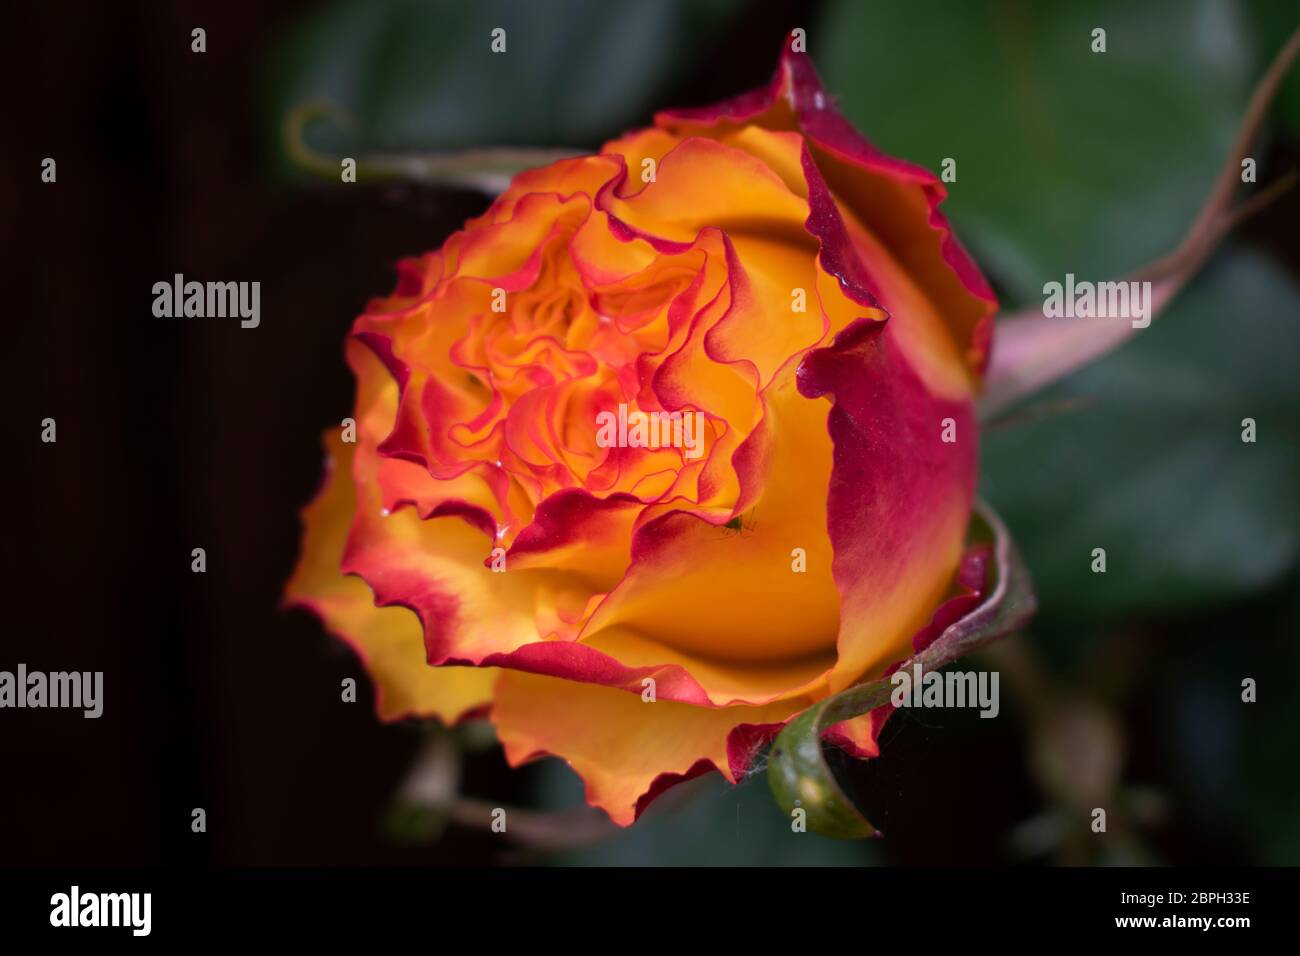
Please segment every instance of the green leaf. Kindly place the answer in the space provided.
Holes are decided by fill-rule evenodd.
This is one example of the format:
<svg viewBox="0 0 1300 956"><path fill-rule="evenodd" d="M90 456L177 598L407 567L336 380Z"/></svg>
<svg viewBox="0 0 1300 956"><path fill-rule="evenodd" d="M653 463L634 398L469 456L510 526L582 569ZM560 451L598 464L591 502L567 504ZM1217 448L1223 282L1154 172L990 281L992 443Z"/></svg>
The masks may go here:
<svg viewBox="0 0 1300 956"><path fill-rule="evenodd" d="M357 119L355 132L318 145L321 149L366 152L417 147L423 151L492 146L589 146L629 125L646 120L660 88L692 63L700 44L736 6L734 0L699 2L611 3L600 0L425 2L421 0L339 0L295 27L272 55L269 78L273 113L267 119L277 134L286 116L305 103L326 100ZM492 52L492 30L505 29L505 53Z"/></svg>
<svg viewBox="0 0 1300 956"><path fill-rule="evenodd" d="M1176 300L1165 315L1116 352L1041 395L1041 401L1073 403L1073 410L1029 423L988 430L982 438L983 473L981 490L1012 528L1037 581L1044 616L1079 620L1194 609L1268 586L1300 558L1300 376L1296 376L1296 356L1300 354L1300 287L1265 256L1229 248ZM1106 573L1092 573L1092 550L1106 549ZM1244 418L1256 421L1257 442L1242 442Z"/></svg>
<svg viewBox="0 0 1300 956"><path fill-rule="evenodd" d="M1253 83L1268 59L1257 54L1243 10L1228 0L1213 0L1190 7L1179 0L1066 4L889 0L869 3L834 0L809 38L809 48L846 115L880 148L937 170L946 156L956 160L957 178L945 208L982 263L1008 289L1013 303L1038 299L1043 283L1073 272L1082 279L1101 280L1126 273L1171 250L1185 231L1228 152ZM1107 52L1091 52L1092 30L1106 29Z"/></svg>
<svg viewBox="0 0 1300 956"><path fill-rule="evenodd" d="M868 713L889 702L893 685L888 678L879 678L848 689L809 708L789 723L773 743L768 770L768 782L778 803L789 817L797 807L805 811L808 828L825 836L852 839L874 835L876 831L838 784L823 755L822 734L837 723ZM985 599L974 610L948 627L929 647L901 663L900 670L919 665L923 671L933 671L1023 626L1035 610L1035 598L1030 578L1002 521L986 506L979 502L972 517L969 544L988 543L992 548Z"/></svg>

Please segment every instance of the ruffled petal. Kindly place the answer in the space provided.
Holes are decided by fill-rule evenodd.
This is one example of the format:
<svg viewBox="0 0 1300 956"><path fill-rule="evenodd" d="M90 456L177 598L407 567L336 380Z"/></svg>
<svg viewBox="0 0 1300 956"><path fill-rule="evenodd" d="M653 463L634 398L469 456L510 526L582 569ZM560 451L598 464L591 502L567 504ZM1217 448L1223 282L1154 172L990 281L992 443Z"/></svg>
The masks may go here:
<svg viewBox="0 0 1300 956"><path fill-rule="evenodd" d="M749 769L748 764L771 731L809 701L786 701L764 707L704 708L660 699L648 703L640 694L511 671L501 671L496 683L491 717L512 767L547 754L563 758L585 781L587 802L604 810L620 826L630 825L657 794L673 783L716 769L732 784Z"/></svg>
<svg viewBox="0 0 1300 956"><path fill-rule="evenodd" d="M382 720L395 720L407 717L436 717L447 724L490 703L495 672L487 669L430 667L426 664L422 634L417 620L405 609L376 607L370 589L357 577L344 575L338 568L355 505L351 468L355 445L343 442L336 428L324 436L327 455L325 481L318 495L302 512L304 531L298 564L285 589L284 604L307 608L317 615L328 630L350 644L375 682L376 709Z"/></svg>
<svg viewBox="0 0 1300 956"><path fill-rule="evenodd" d="M947 325L958 351L973 376L979 376L987 364L996 299L978 267L962 247L939 208L946 195L946 186L930 171L881 152L858 133L835 108L806 53L795 53L787 40L777 72L769 86L708 107L662 112L655 117L656 126L682 138L693 136L725 139L744 126L755 125L774 130L797 130L808 138L815 160L832 193L896 258L900 267L931 300L933 310ZM881 304L892 311L903 299L884 291Z"/></svg>

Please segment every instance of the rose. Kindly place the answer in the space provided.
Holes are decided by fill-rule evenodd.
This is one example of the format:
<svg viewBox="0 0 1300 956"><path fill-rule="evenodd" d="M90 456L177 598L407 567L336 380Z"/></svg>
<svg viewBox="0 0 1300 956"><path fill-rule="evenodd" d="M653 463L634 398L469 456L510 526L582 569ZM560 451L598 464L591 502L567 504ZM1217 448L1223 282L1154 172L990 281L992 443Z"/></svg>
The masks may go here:
<svg viewBox="0 0 1300 956"><path fill-rule="evenodd" d="M303 553L286 600L310 608L355 648L375 681L381 717L489 715L513 765L548 752L563 758L586 780L588 800L625 825L666 785L715 768L732 782L745 772L757 749L797 712L901 660L949 594L955 593L975 484L977 433L971 405L987 356L995 299L937 210L946 190L931 173L878 152L837 115L805 55L787 51L770 86L707 109L671 113L589 155L528 172L438 251L400 263L397 288L358 317L345 352L358 380L355 445L329 431L327 482L305 513ZM611 446L596 423L617 411L701 416L701 448ZM876 752L870 715L833 727L833 739L860 756Z"/></svg>

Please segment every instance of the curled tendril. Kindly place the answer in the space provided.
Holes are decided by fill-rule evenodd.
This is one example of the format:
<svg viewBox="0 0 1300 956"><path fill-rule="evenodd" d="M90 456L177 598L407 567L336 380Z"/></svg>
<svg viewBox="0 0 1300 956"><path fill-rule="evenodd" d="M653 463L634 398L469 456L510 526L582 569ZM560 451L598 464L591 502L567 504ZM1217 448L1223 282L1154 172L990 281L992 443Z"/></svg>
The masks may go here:
<svg viewBox="0 0 1300 956"><path fill-rule="evenodd" d="M441 153L372 153L355 157L357 177L361 180L402 180L476 190L493 195L505 189L513 176L522 171L550 164L564 158L579 155L579 151L540 148L504 147ZM343 157L322 152L309 145L305 133L312 123L327 119L343 131L356 131L357 123L347 111L331 100L317 99L302 104L287 114L281 129L282 143L286 153L296 166L317 175L333 178L339 176Z"/></svg>

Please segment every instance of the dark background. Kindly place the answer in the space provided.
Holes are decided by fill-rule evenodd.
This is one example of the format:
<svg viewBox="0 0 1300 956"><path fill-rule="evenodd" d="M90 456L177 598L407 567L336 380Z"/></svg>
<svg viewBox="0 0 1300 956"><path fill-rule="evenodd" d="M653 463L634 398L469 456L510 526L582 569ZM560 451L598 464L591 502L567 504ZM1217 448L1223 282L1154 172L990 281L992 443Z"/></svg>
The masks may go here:
<svg viewBox="0 0 1300 956"><path fill-rule="evenodd" d="M98 721L57 710L0 711L0 864L303 863L484 863L507 859L497 836L454 827L432 843L392 837L383 820L422 736L418 727L379 725L363 670L308 614L277 609L298 546L298 513L320 479L320 431L349 411L353 382L341 359L343 335L367 298L389 290L398 258L434 247L488 202L476 193L404 184L348 185L291 175L274 142L294 46L317 3L27 4L8 19L0 191L6 302L2 427L8 508L0 558L5 600L0 667L105 672L105 713ZM1300 862L1295 755L1297 581L1292 537L1277 562L1203 606L1178 599L1119 609L1100 623L1045 594L1044 629L1030 632L1059 697L1096 696L1124 727L1124 779L1159 793L1164 810L1142 839L1141 859L1205 863ZM1009 833L1051 806L1033 769L1021 708L1004 693L1004 720L894 718L879 762L844 769L889 839L851 847L809 836L795 849L760 777L733 792L704 781L595 855L557 858L609 862L990 862L1061 859L1051 852L1017 852ZM839 12L842 4L725 4L670 57L649 105L696 105L765 83L785 30ZM235 320L153 318L151 285L178 272L194 278L261 282L261 327L244 331ZM521 806L570 801L574 783L553 767L511 773L494 750L468 757L465 792ZM1245 255L1266 255L1293 294L1300 195L1292 191L1234 239ZM1244 109L1246 89L1284 37L1276 10L1251 8L1244 88L1230 92L1233 120ZM1010 260L979 205L970 206L971 247L1011 301L1034 283L996 263ZM1182 187L1180 159L1167 168L1175 204L1142 241L1156 255L1184 228L1203 190ZM1275 681L1245 724L1218 719L1245 673ZM1260 180L1298 163L1294 125L1271 131ZM650 117L635 95L596 134L569 144L588 147ZM1013 532L1055 541L1051 515L1010 515ZM1225 149L1185 158L1190 186L1206 185ZM1159 92L1134 87L1132 103L1110 102L1100 113L1162 109ZM1295 302L1264 291L1265 310L1300 321ZM1009 498L1026 468L995 473L989 481ZM922 118L941 103L931 90L905 104ZM1011 3L990 8L1005 26L1031 15ZM1097 692L1096 675L1117 661L1127 676ZM362 700L340 704L340 679L357 676ZM57 159L58 184L40 182L40 160ZM1009 151L1004 179L1032 185ZM42 418L57 419L57 444L39 442ZM1188 500L1187 526L1195 526L1190 489L1174 485L1163 494ZM192 27L207 29L207 53L190 53ZM193 547L207 549L207 574L190 573ZM190 832L193 807L207 809L208 833ZM1280 476L1295 491L1294 458L1283 457ZM1124 227L1103 216L1079 232ZM1226 670L1225 652L1248 662ZM952 89L968 81L953 65ZM937 157L907 154L935 169Z"/></svg>

